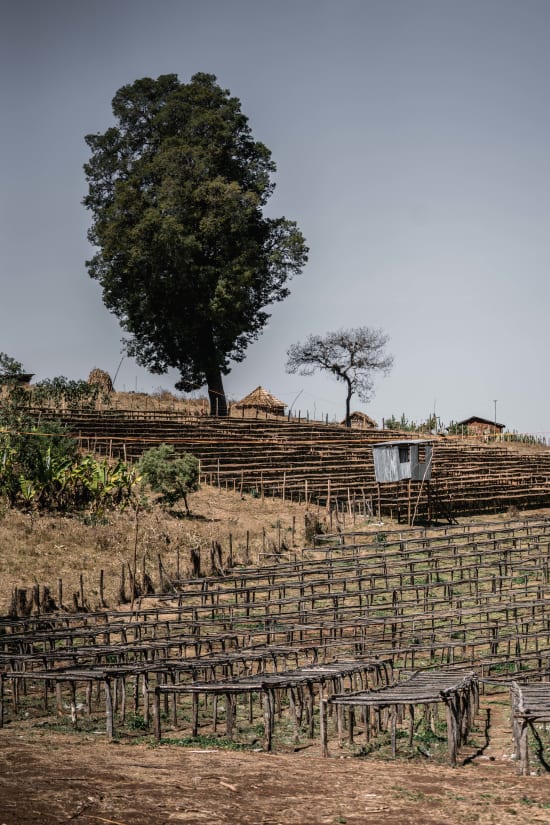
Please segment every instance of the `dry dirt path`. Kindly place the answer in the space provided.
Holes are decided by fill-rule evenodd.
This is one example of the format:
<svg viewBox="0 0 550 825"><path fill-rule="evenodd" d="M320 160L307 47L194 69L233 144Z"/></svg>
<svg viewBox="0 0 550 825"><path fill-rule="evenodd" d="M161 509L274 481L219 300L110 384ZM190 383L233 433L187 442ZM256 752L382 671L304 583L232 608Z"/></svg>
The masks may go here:
<svg viewBox="0 0 550 825"><path fill-rule="evenodd" d="M356 825L362 823L392 825L467 825L498 825L550 823L550 775L518 777L513 759L505 694L482 698L481 723L491 711L486 736L478 734L477 748L464 751L465 763L454 769L424 761L339 758L335 750L328 761L319 757L316 745L293 755L199 750L162 746L108 744L101 736L51 734L31 727L10 726L0 731L0 825L75 823L82 825L169 825L173 823L218 823L222 825Z"/></svg>

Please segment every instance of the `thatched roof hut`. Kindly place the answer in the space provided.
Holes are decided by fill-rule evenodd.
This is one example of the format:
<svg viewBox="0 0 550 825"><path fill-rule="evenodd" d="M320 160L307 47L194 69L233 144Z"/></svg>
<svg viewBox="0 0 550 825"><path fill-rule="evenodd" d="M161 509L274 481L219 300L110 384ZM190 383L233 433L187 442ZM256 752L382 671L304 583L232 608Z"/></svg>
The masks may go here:
<svg viewBox="0 0 550 825"><path fill-rule="evenodd" d="M100 391L106 394L111 394L114 390L112 380L108 372L98 368L93 368L88 377L88 384L98 386Z"/></svg>
<svg viewBox="0 0 550 825"><path fill-rule="evenodd" d="M350 414L351 427L355 428L366 429L375 429L378 427L377 422L370 417L366 414L360 411L355 411ZM345 419L341 423L345 425L346 421Z"/></svg>
<svg viewBox="0 0 550 825"><path fill-rule="evenodd" d="M244 398L233 405L234 409L243 410L259 410L274 415L284 416L285 412L285 404L269 392L259 385L257 388L250 393Z"/></svg>

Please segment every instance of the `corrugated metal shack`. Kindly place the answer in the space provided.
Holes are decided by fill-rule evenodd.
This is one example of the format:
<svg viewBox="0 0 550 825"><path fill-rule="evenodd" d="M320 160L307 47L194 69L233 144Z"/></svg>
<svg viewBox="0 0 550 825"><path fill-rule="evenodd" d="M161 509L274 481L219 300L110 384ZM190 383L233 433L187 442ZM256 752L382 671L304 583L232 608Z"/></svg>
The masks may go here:
<svg viewBox="0 0 550 825"><path fill-rule="evenodd" d="M376 481L380 483L388 483L406 480L419 481L428 481L431 477L432 455L432 442L418 439L383 442L373 445L374 468Z"/></svg>

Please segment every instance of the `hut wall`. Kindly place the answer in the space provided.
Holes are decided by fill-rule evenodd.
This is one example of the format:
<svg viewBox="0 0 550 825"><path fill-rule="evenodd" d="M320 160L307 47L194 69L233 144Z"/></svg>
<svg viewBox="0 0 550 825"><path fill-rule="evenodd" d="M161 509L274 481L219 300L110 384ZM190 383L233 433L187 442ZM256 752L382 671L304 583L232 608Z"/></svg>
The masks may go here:
<svg viewBox="0 0 550 825"><path fill-rule="evenodd" d="M478 421L474 421L467 424L467 429L470 434L477 436L491 435L500 434L503 428L487 422Z"/></svg>
<svg viewBox="0 0 550 825"><path fill-rule="evenodd" d="M399 444L377 445L373 446L373 453L376 481L384 483L394 482L411 479L416 481L427 480L431 477L431 460L432 446L427 444L414 444L403 442Z"/></svg>

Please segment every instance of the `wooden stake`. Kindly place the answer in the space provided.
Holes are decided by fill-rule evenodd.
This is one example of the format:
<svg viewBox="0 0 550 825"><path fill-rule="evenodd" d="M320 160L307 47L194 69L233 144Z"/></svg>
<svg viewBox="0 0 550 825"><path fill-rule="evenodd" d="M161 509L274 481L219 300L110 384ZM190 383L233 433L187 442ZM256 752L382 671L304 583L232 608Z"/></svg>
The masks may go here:
<svg viewBox="0 0 550 825"><path fill-rule="evenodd" d="M192 736L197 738L198 732L198 721L199 701L199 697L197 692L193 692L192 697Z"/></svg>
<svg viewBox="0 0 550 825"><path fill-rule="evenodd" d="M391 706L390 712L391 716L391 748L392 758L396 759L396 730L397 714L397 710L396 706Z"/></svg>
<svg viewBox="0 0 550 825"><path fill-rule="evenodd" d="M100 571L99 589L100 603L101 609L106 607L104 596L104 571L102 568Z"/></svg>
<svg viewBox="0 0 550 825"><path fill-rule="evenodd" d="M448 751L449 761L452 766L456 766L458 746L457 743L457 728L455 716L451 698L445 701L445 706L447 729Z"/></svg>
<svg viewBox="0 0 550 825"><path fill-rule="evenodd" d="M328 745L327 716L327 700L321 698L319 709L320 728L321 750L322 756L326 758L329 756Z"/></svg>
<svg viewBox="0 0 550 825"><path fill-rule="evenodd" d="M263 714L264 722L264 739L263 746L265 751L270 752L272 748L272 726L273 728L271 703L270 699L269 690L265 689L262 695Z"/></svg>
<svg viewBox="0 0 550 825"><path fill-rule="evenodd" d="M106 712L106 731L108 740L112 740L114 735L113 707L110 680L111 679L107 678L104 681L105 702Z"/></svg>
<svg viewBox="0 0 550 825"><path fill-rule="evenodd" d="M519 748L520 770L521 775L525 776L529 776L529 761L528 738L528 725L527 720L523 719L519 725Z"/></svg>
<svg viewBox="0 0 550 825"><path fill-rule="evenodd" d="M160 692L158 684L155 688L153 698L153 731L155 737L159 742L161 738L161 720L160 697Z"/></svg>

